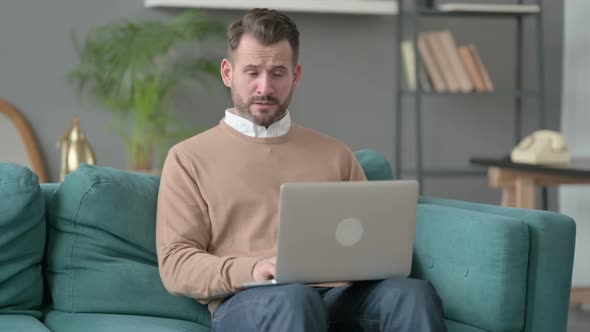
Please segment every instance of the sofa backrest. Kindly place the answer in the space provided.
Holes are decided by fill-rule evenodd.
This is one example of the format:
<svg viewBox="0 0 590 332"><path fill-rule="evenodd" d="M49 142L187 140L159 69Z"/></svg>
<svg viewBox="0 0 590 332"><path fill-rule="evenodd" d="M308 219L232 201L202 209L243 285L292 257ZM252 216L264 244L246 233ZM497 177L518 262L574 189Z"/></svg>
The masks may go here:
<svg viewBox="0 0 590 332"><path fill-rule="evenodd" d="M13 164L0 163L0 314L23 314L40 317L40 308L43 298L43 284L41 266L45 244L44 202L38 182L37 176L27 168Z"/></svg>
<svg viewBox="0 0 590 332"><path fill-rule="evenodd" d="M78 170L68 175L50 198L47 215L48 229L48 277L54 309L66 312L78 312L134 314L181 319L198 322L205 325L209 324L210 315L206 307L191 299L172 295L166 291L161 281L158 269L155 245L156 212L159 177L127 172L111 168L83 165Z"/></svg>
<svg viewBox="0 0 590 332"><path fill-rule="evenodd" d="M366 176L369 181L388 180L393 180L395 177L390 162L382 155L378 152L374 150L370 149L361 149L354 152L356 158L359 162L362 167L364 172Z"/></svg>

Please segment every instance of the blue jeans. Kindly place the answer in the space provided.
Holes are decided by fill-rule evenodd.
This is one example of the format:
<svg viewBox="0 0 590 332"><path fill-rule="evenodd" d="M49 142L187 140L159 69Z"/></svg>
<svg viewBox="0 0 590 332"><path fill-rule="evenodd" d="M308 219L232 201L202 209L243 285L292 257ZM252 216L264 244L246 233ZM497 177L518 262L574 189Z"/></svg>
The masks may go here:
<svg viewBox="0 0 590 332"><path fill-rule="evenodd" d="M357 282L350 286L331 288L314 288L299 284L251 288L238 293L226 299L217 307L212 317L212 332L249 331L255 332L262 331L309 331L313 332L332 331L382 331L386 332L401 331L415 332L446 331L441 300L432 286L426 281L408 278L392 278L380 281Z"/></svg>

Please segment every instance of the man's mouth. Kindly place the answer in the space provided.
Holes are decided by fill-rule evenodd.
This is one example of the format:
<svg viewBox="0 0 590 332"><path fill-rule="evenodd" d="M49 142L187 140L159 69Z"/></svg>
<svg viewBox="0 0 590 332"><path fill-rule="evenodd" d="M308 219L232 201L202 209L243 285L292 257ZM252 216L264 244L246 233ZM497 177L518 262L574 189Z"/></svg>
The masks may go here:
<svg viewBox="0 0 590 332"><path fill-rule="evenodd" d="M251 103L253 104L265 106L275 105L278 104L278 100L274 100L276 99L272 97L254 97L253 99L252 97Z"/></svg>

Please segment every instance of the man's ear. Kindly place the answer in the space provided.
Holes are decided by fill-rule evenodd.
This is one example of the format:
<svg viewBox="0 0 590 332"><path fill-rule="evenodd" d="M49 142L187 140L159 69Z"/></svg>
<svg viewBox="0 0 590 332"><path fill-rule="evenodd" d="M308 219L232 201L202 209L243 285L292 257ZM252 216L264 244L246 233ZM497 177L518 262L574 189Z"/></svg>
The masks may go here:
<svg viewBox="0 0 590 332"><path fill-rule="evenodd" d="M227 59L223 59L221 63L221 75L224 85L230 88L231 88L232 76L232 66L229 60Z"/></svg>
<svg viewBox="0 0 590 332"><path fill-rule="evenodd" d="M302 68L300 64L297 64L297 65L294 71L293 80L293 86L296 88L300 80L302 72Z"/></svg>

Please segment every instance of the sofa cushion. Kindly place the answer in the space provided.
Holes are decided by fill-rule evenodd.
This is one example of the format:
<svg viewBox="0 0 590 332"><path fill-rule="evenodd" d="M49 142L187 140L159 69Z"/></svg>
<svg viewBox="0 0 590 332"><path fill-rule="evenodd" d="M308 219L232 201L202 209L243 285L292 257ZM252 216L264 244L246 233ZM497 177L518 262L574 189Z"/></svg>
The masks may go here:
<svg viewBox="0 0 590 332"><path fill-rule="evenodd" d="M44 203L37 176L27 168L13 164L0 163L0 313L13 314L25 314L40 317L39 308L42 302L43 294L43 283L41 269L41 263L45 247L45 222Z"/></svg>
<svg viewBox="0 0 590 332"><path fill-rule="evenodd" d="M211 318L206 307L189 298L174 296L167 292L161 281L157 264L155 241L156 213L159 177L127 172L110 168L87 165L82 165L79 169L68 175L57 189L49 204L48 215L49 230L48 237L48 278L55 309L66 312L106 313L154 316L187 320L208 325Z"/></svg>
<svg viewBox="0 0 590 332"><path fill-rule="evenodd" d="M0 331L21 332L52 332L46 328L44 324L42 323L36 318L26 315L0 315Z"/></svg>
<svg viewBox="0 0 590 332"><path fill-rule="evenodd" d="M528 226L519 219L431 204L419 204L418 209L412 275L417 278L429 280L442 298L446 318L492 332L522 331L525 319L526 287L529 247L529 235Z"/></svg>
<svg viewBox="0 0 590 332"><path fill-rule="evenodd" d="M378 152L374 150L368 149L362 149L354 152L355 156L359 162L362 167L365 174L368 180L390 180L394 178L394 175L390 164L388 160L382 155Z"/></svg>
<svg viewBox="0 0 590 332"><path fill-rule="evenodd" d="M49 311L44 322L52 331L59 332L129 332L133 331L150 332L209 332L210 328L194 322L167 318L141 316L127 315L103 314L73 313L65 313L57 311Z"/></svg>

